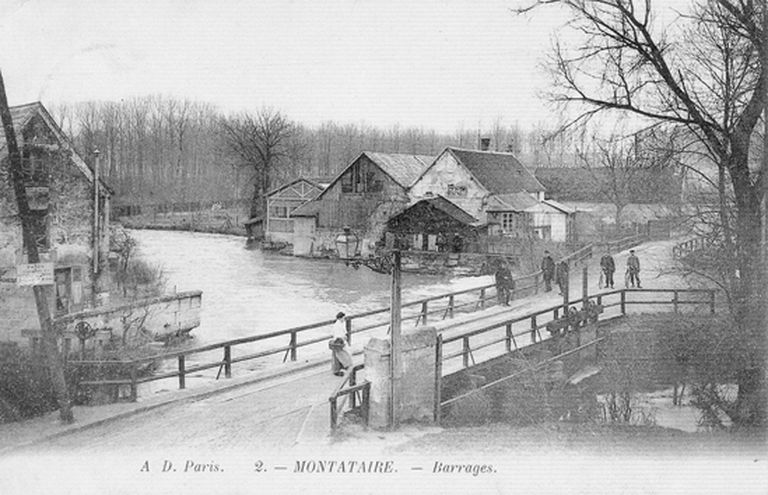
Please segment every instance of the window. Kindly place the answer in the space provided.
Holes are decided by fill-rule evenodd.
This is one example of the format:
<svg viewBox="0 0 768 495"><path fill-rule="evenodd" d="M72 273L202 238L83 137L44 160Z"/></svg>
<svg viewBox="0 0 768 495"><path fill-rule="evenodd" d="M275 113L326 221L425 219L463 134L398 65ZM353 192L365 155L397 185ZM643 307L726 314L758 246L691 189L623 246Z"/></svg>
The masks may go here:
<svg viewBox="0 0 768 495"><path fill-rule="evenodd" d="M467 197L467 186L463 185L450 184L447 186L446 197Z"/></svg>
<svg viewBox="0 0 768 495"><path fill-rule="evenodd" d="M356 193L379 192L383 190L383 184L381 180L377 178L377 174L372 165L364 163L356 162L345 172L341 178L341 183L342 193Z"/></svg>
<svg viewBox="0 0 768 495"><path fill-rule="evenodd" d="M503 232L507 233L516 230L518 223L517 219L517 215L513 213L502 213L501 224Z"/></svg>
<svg viewBox="0 0 768 495"><path fill-rule="evenodd" d="M272 208L272 212L271 216L274 218L287 218L288 216L288 210L286 206L273 206Z"/></svg>

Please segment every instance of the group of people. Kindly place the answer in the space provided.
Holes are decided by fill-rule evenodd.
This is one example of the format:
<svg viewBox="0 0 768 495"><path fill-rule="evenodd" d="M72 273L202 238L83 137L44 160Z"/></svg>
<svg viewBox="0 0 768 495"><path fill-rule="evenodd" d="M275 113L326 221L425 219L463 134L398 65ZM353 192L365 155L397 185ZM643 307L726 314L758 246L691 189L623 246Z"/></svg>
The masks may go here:
<svg viewBox="0 0 768 495"><path fill-rule="evenodd" d="M545 251L541 266L541 270L543 273L543 277L545 284L545 291L549 293L552 289L552 284L553 280L558 286L560 296L565 292L568 281L568 277L569 267L567 261L562 261L556 264L553 259L549 251Z"/></svg>
<svg viewBox="0 0 768 495"><path fill-rule="evenodd" d="M640 262L634 250L630 250L630 253L627 259L625 277L625 287L633 287L641 288L639 273L640 273ZM614 281L615 263L613 258L610 254L610 252L606 252L600 259L601 274L600 287L614 288Z"/></svg>
<svg viewBox="0 0 768 495"><path fill-rule="evenodd" d="M556 264L548 251L545 251L541 264L541 268L545 285L545 291L550 292L552 288L553 279L560 289L560 296L565 292L568 281L568 263L564 261ZM630 253L627 259L627 266L625 278L625 286L641 288L639 273L640 273L640 262L634 250L630 250ZM615 262L609 251L600 258L601 276L600 287L606 287L614 288L614 282Z"/></svg>

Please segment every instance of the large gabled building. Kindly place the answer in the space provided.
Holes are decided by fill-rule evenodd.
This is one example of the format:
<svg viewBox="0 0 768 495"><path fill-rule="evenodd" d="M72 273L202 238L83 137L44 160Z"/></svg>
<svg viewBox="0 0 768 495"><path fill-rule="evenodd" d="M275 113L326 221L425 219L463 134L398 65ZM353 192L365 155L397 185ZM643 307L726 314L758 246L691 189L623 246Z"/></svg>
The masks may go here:
<svg viewBox="0 0 768 495"><path fill-rule="evenodd" d="M291 215L294 225L294 255L320 255L326 250L333 250L333 238L345 227L350 227L362 237L361 251L367 252L373 249L373 244L382 236L388 220L408 206L410 197L408 191L412 184L430 164L433 158L429 156L372 152L363 152L346 166L316 198L297 208Z"/></svg>

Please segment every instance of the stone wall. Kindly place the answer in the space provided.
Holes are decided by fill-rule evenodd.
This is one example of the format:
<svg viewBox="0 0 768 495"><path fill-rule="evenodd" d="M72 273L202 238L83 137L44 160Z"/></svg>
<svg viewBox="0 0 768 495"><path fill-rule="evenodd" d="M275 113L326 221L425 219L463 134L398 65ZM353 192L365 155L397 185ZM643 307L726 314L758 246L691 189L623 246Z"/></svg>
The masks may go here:
<svg viewBox="0 0 768 495"><path fill-rule="evenodd" d="M99 351L108 343L116 341L121 344L132 344L154 340L163 340L189 332L200 324L202 291L190 291L140 300L116 307L93 309L67 315L56 319L55 323L62 328L63 346L74 351L78 349L79 339L75 329L78 323L86 321L95 332L94 336L86 342L86 349ZM40 337L40 330L28 330L22 333L28 340L31 347L35 347Z"/></svg>

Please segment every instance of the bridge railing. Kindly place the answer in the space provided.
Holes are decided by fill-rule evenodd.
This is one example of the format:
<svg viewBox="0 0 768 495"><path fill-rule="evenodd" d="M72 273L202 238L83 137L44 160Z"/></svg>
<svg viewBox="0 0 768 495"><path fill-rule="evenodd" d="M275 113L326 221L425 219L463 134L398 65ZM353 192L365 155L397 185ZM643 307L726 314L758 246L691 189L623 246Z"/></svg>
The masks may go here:
<svg viewBox="0 0 768 495"><path fill-rule="evenodd" d="M587 311L575 311L568 306L586 302L584 298L526 314L500 322L496 322L472 331L453 336L439 335L436 344L435 397L434 420L439 423L441 419L443 408L506 381L538 370L551 362L592 347L597 351L597 346L606 338L596 331L593 338L587 342L581 342L581 328L589 321L598 323L600 313L610 312L615 316L625 316L630 305L669 305L677 313L686 305L705 306L710 314L714 314L716 306L716 291L708 289L619 289L587 296L587 304L600 310L591 314ZM555 356L446 400L442 399L444 377L475 365L527 347L539 342L558 337L567 333L576 334L574 349L563 349ZM548 334L542 334L541 329L548 329ZM663 294L672 296L664 299ZM482 349L482 354L475 356Z"/></svg>
<svg viewBox="0 0 768 495"><path fill-rule="evenodd" d="M329 398L330 408L330 420L331 432L335 433L338 427L339 419L343 412L349 398L349 410L359 410L361 419L364 425L367 426L369 422L370 400L370 388L371 384L365 379L359 384L357 374L365 367L361 364L353 367L343 381Z"/></svg>
<svg viewBox="0 0 768 495"><path fill-rule="evenodd" d="M570 309L584 303L583 298L570 300L568 304L560 304L501 321L491 323L471 331L452 336L443 335L440 359L443 371L455 371L456 365L448 366L449 361L460 361L459 369L463 369L510 352L550 338L548 334L541 331L552 327L548 326L568 314ZM716 291L708 289L618 289L586 296L587 301L602 308L604 312L612 308L617 308L620 315L625 315L629 306L638 305L669 305L677 312L687 305L696 305L705 306L714 315L716 300ZM477 356L478 351L494 347L495 349L484 352L481 358ZM670 298L662 298L661 294L669 294Z"/></svg>
<svg viewBox="0 0 768 495"><path fill-rule="evenodd" d="M282 355L282 361L297 361L299 349L315 346L331 338L333 319L242 338L130 360L74 360L67 363L69 367L77 369L76 376L85 376L77 380L76 387L130 386L130 401L136 401L138 385L164 379L177 378L179 390L186 388L186 378L191 374L218 368L217 379L223 374L226 379L232 377L232 366L238 363ZM497 304L496 284L488 284L483 286L445 293L420 299L402 304L402 321L405 326L412 321L414 326L427 324L431 321L453 318L455 314L477 311ZM348 316L346 320L347 341L351 344L356 335L365 332L369 335L386 335L389 327L389 306ZM537 293L542 289L543 283L542 271L515 278L516 286L510 295L515 299ZM573 266L587 262L593 256L594 246L590 244L561 259ZM159 373L147 373L147 368L175 361L173 368ZM102 379L97 377L102 374L122 377L114 379ZM632 242L637 236L617 241L621 243ZM192 363L190 358L197 358L208 361ZM218 353L219 357L210 357L211 353Z"/></svg>

